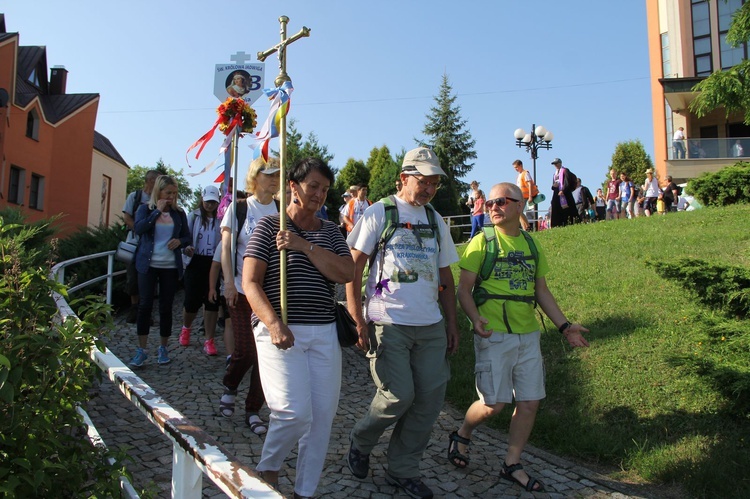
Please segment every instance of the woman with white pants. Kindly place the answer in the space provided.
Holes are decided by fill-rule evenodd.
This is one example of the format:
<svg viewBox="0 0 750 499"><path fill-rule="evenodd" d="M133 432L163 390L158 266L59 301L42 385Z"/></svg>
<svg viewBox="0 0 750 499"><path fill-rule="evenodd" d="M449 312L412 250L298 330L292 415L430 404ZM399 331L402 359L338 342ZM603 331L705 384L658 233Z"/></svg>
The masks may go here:
<svg viewBox="0 0 750 499"><path fill-rule="evenodd" d="M280 215L272 215L262 218L258 223L247 246L243 271L243 289L253 311L253 325L262 382L267 404L271 411L269 427L257 469L266 482L277 488L279 470L294 445L299 445L294 498L312 497L320 479L330 438L331 427L338 403L341 380L341 350L336 333L334 303L334 283L348 283L353 279L354 265L347 243L335 223L314 216L325 201L328 190L334 179L333 171L323 162L314 158L306 158L297 163L288 173L293 199L281 216L287 216L287 230L280 230ZM280 319L280 267L279 254L282 249L287 249L287 324Z"/></svg>

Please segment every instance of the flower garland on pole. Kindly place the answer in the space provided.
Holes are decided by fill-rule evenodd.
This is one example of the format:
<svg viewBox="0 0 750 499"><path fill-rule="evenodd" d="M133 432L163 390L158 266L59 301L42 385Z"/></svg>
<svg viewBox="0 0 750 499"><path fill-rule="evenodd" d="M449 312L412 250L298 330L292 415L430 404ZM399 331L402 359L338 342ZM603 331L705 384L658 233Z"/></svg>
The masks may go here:
<svg viewBox="0 0 750 499"><path fill-rule="evenodd" d="M223 133L226 137L220 148L219 155L221 155L229 146L235 135L233 132L237 132L241 138L245 134L252 133L257 124L257 114L253 108L244 100L230 97L218 106L217 110L218 118L212 127L195 142L189 147L186 153L186 159L190 167L188 156L193 149L198 148L194 159L199 159L200 156L207 143L212 139L217 128ZM206 172L213 166L216 161L215 159L200 172L189 174L191 176L196 176Z"/></svg>

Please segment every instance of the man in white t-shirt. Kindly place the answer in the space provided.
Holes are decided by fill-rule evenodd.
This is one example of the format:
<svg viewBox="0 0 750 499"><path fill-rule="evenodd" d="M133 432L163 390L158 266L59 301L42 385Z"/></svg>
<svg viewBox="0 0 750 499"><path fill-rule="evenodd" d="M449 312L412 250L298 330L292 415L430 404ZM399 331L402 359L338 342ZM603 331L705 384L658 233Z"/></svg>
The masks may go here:
<svg viewBox="0 0 750 499"><path fill-rule="evenodd" d="M679 127L677 131L675 131L673 135L673 139L674 159L685 159L685 147L684 142L686 138L684 132L684 127Z"/></svg>
<svg viewBox="0 0 750 499"><path fill-rule="evenodd" d="M356 266L354 280L346 285L348 310L356 320L359 337L358 348L368 352L377 391L367 414L357 422L351 434L351 446L346 460L352 473L356 478L365 478L369 471L369 455L386 429L395 423L387 454L388 466L386 481L407 491L413 497L432 497L432 493L420 478L419 464L442 406L450 371L446 354L457 351L458 339L454 285L450 265L459 259L447 225L428 203L434 197L444 172L433 150L421 147L406 153L400 176L403 186L396 196L387 199L390 207L382 200L369 207L347 238ZM387 223L386 209L394 210L398 220L391 238L380 248L380 240ZM365 311L361 306L362 275L366 263L376 251L365 289Z"/></svg>

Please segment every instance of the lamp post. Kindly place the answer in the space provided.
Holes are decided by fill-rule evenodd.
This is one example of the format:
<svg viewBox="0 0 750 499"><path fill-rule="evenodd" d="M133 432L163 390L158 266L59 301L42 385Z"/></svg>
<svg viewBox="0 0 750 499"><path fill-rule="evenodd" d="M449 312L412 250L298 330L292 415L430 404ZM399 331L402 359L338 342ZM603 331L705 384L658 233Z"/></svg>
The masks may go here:
<svg viewBox="0 0 750 499"><path fill-rule="evenodd" d="M534 184L538 187L536 171L536 162L538 155L538 149L552 149L551 141L553 140L554 136L552 132L545 129L543 126L532 124L531 132L527 133L521 128L515 130L514 135L518 147L525 147L527 152L531 154L533 169L533 178ZM537 204L538 203L534 202L534 219L538 217ZM536 227L536 219L533 226Z"/></svg>
<svg viewBox="0 0 750 499"><path fill-rule="evenodd" d="M551 141L553 140L554 136L552 132L545 129L543 126L532 124L531 133L527 133L521 128L515 130L514 135L517 147L524 147L531 155L533 166L533 177L534 183L538 185L536 177L536 160L538 157L537 149L552 149Z"/></svg>

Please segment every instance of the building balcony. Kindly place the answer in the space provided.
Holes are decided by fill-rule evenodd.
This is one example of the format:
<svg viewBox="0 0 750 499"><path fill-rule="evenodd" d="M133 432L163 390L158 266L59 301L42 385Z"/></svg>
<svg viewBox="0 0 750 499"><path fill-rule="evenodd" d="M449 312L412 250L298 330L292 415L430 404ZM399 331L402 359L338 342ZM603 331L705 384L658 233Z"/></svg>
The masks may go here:
<svg viewBox="0 0 750 499"><path fill-rule="evenodd" d="M734 137L732 138L693 139L680 142L682 148L673 142L669 152L669 158L667 162L667 173L672 176L675 182L684 182L705 172L714 172L739 161L750 161L750 137Z"/></svg>

